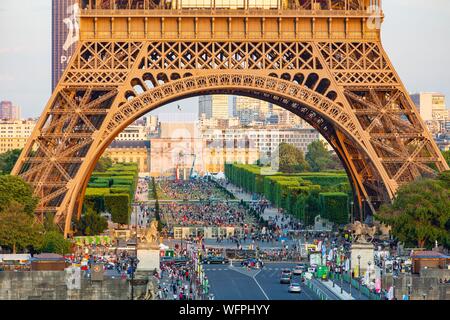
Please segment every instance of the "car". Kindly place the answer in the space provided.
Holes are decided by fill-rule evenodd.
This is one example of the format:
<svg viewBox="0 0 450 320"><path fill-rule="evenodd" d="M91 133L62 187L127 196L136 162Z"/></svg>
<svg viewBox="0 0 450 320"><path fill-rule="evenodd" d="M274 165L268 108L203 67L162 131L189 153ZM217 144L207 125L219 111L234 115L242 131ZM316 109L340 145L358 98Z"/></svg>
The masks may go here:
<svg viewBox="0 0 450 320"><path fill-rule="evenodd" d="M292 273L289 269L284 269L281 274L280 281L281 284L287 284L291 283Z"/></svg>
<svg viewBox="0 0 450 320"><path fill-rule="evenodd" d="M289 286L288 291L290 293L301 293L301 287L300 283L296 282L291 282Z"/></svg>
<svg viewBox="0 0 450 320"><path fill-rule="evenodd" d="M210 264L226 264L230 261L228 259L222 256L209 256L203 259L203 263Z"/></svg>
<svg viewBox="0 0 450 320"><path fill-rule="evenodd" d="M293 268L292 273L295 275L302 275L305 270L306 270L306 266L302 265L303 264L299 264L297 265Z"/></svg>
<svg viewBox="0 0 450 320"><path fill-rule="evenodd" d="M255 267L258 261L257 259L253 258L250 258L243 260L241 263L242 266L251 267Z"/></svg>
<svg viewBox="0 0 450 320"><path fill-rule="evenodd" d="M185 265L189 263L190 259L186 257L178 257L174 259L173 262L176 266L180 266Z"/></svg>
<svg viewBox="0 0 450 320"><path fill-rule="evenodd" d="M167 264L165 263L170 263L174 261L174 258L169 256L164 256L160 258L160 263Z"/></svg>

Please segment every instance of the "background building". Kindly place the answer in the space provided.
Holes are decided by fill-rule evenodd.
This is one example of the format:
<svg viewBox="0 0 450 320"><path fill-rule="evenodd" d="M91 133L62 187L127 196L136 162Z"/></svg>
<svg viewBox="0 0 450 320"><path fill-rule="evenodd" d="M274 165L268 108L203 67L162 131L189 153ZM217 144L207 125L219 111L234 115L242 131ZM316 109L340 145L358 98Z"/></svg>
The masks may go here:
<svg viewBox="0 0 450 320"><path fill-rule="evenodd" d="M432 134L441 133L446 132L446 123L448 120L449 112L446 108L445 99L445 95L440 93L432 92L423 92L419 93L413 94L410 96L418 109L422 118L428 127Z"/></svg>
<svg viewBox="0 0 450 320"><path fill-rule="evenodd" d="M319 140L320 136L319 132L314 129L292 129L284 128L278 129L256 128L233 128L229 129L210 128L202 130L202 137L207 141L215 141L215 143L224 145L227 144L235 145L236 141L248 141L250 148L256 148L259 153L259 157L266 156L271 156L273 151L277 149L280 143L286 143L291 144L302 150L306 154L308 145L314 141Z"/></svg>
<svg viewBox="0 0 450 320"><path fill-rule="evenodd" d="M233 96L233 108L233 117L238 117L242 125L247 125L253 122L265 122L270 115L271 104L265 101L248 97L242 96Z"/></svg>
<svg viewBox="0 0 450 320"><path fill-rule="evenodd" d="M141 173L148 173L150 164L150 141L113 141L109 147L106 150L103 156L109 157L114 163L121 162L129 163L133 162L138 164L140 174Z"/></svg>
<svg viewBox="0 0 450 320"><path fill-rule="evenodd" d="M144 141L148 140L147 136L146 127L143 125L139 125L133 124L135 125L131 125L126 128L117 136L115 140L118 141Z"/></svg>
<svg viewBox="0 0 450 320"><path fill-rule="evenodd" d="M19 106L17 106L13 105L11 101L1 101L0 104L0 120L13 121L17 121L21 119L21 111Z"/></svg>
<svg viewBox="0 0 450 320"><path fill-rule="evenodd" d="M77 41L79 40L78 35L79 27L77 17L78 7L77 0L52 0L52 90L54 90L62 74L67 66L69 61L75 50Z"/></svg>
<svg viewBox="0 0 450 320"><path fill-rule="evenodd" d="M14 149L22 149L25 145L33 130L35 125L36 125L36 121L32 120L24 120L8 121L0 120L0 154Z"/></svg>
<svg viewBox="0 0 450 320"><path fill-rule="evenodd" d="M226 95L209 95L205 96L199 96L199 118L201 118L204 113L207 120L211 118L220 119L225 119L229 118L229 102L228 104L229 97Z"/></svg>

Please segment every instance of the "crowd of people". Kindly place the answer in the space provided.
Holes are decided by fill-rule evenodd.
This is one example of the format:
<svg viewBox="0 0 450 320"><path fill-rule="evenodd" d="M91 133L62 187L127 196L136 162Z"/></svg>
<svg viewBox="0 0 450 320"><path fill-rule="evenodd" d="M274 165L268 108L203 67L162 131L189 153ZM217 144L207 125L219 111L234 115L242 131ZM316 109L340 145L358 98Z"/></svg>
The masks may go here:
<svg viewBox="0 0 450 320"><path fill-rule="evenodd" d="M161 264L161 274L160 278L167 280L166 284L161 280L158 289L157 296L159 300L196 300L198 295L195 273L192 263L190 260L186 265L166 264Z"/></svg>
<svg viewBox="0 0 450 320"><path fill-rule="evenodd" d="M206 179L197 179L193 180L162 180L158 182L159 186L164 198L176 200L183 200L187 199L192 200L198 200L219 199L223 200L232 199L232 196L224 189L219 186L213 181Z"/></svg>
<svg viewBox="0 0 450 320"><path fill-rule="evenodd" d="M115 275L125 278L130 277L135 268L136 259L131 253L125 250L121 250L113 249L109 246L88 245L88 246L79 247L71 254L65 256L66 262L70 263L73 265L80 265L81 270L90 271L94 264L103 264L105 269L114 271ZM86 274L89 275L89 272Z"/></svg>
<svg viewBox="0 0 450 320"><path fill-rule="evenodd" d="M191 203L173 203L161 205L160 210L161 219L172 226L212 226L216 227L239 226L243 227L246 224L250 224L254 222L248 214L245 208L236 203L219 202Z"/></svg>

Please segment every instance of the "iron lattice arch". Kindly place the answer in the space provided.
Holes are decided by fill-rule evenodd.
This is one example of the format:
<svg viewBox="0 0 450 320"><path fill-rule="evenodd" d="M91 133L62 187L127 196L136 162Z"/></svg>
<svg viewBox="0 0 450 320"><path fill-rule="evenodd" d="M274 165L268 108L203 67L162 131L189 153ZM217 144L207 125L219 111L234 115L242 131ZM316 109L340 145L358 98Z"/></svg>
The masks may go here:
<svg viewBox="0 0 450 320"><path fill-rule="evenodd" d="M399 186L421 177L433 176L448 167L413 104L381 45L379 33L364 29L366 13L344 13L342 18L333 13L328 16L322 12L305 12L272 17L264 16L265 10L240 16L230 10L223 11L214 19L190 12L180 12L160 17L150 11L136 15L128 10L113 12L89 10L81 16L81 41L13 171L32 185L35 194L41 198L36 214L40 219L44 213L55 213L55 222L69 235L73 218L80 216L84 192L97 160L116 136L137 118L167 103L189 97L208 94L229 94L250 96L279 105L301 117L318 130L337 152L351 180L357 205L373 212L382 204L391 200ZM158 33L150 30L149 20L160 21ZM253 20L259 21L259 32L246 28ZM322 22L327 31L315 31L314 26ZM294 31L287 34L284 40L282 31L287 28ZM209 33L211 39L205 39L201 33Z"/></svg>

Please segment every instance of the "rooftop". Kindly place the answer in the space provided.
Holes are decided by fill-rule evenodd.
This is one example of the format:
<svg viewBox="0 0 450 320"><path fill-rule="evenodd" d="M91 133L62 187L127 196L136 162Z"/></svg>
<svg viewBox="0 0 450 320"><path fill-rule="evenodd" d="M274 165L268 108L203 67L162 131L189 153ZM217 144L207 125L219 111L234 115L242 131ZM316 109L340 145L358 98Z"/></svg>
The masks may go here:
<svg viewBox="0 0 450 320"><path fill-rule="evenodd" d="M441 259L450 259L450 256L443 254L439 252L433 251L417 251L412 254L412 258L422 258Z"/></svg>
<svg viewBox="0 0 450 320"><path fill-rule="evenodd" d="M125 141L118 141L114 140L110 145L109 148L117 149L120 148L150 148L150 141L135 140Z"/></svg>

